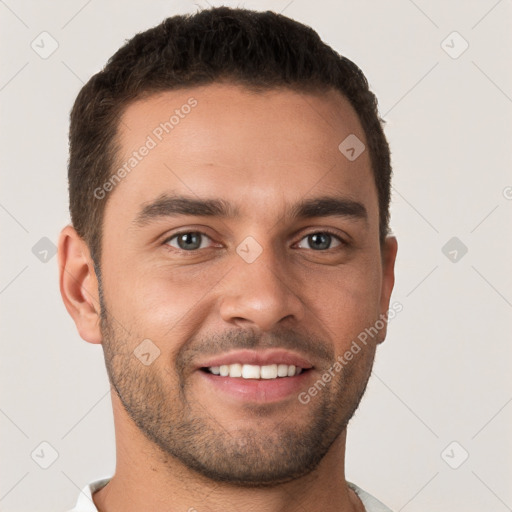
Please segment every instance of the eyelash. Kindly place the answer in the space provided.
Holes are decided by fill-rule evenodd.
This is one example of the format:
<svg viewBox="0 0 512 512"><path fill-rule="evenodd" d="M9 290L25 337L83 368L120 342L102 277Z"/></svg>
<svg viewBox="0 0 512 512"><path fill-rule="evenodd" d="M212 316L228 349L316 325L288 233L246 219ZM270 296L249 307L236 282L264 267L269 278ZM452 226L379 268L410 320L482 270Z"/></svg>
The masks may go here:
<svg viewBox="0 0 512 512"><path fill-rule="evenodd" d="M185 253L191 255L197 254L197 252L204 249L185 250L170 246L169 242L175 238L181 235L190 233L199 234L206 237L212 241L212 238L205 233L200 231L194 230L183 230L185 231L178 232L166 238L162 243L168 250L174 252ZM350 245L347 241L341 238L338 233L333 231L329 229L322 229L324 230L313 231L306 234L299 240L299 242L311 235L318 234L327 234L335 238L340 244L340 246L323 250L315 251L316 252L328 252ZM308 249L313 251L315 249Z"/></svg>

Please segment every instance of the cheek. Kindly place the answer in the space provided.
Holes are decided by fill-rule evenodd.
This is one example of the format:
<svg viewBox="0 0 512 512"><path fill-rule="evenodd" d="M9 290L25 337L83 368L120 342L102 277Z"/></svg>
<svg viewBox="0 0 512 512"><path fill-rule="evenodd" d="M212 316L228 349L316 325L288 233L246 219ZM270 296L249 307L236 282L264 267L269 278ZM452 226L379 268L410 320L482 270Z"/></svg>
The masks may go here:
<svg viewBox="0 0 512 512"><path fill-rule="evenodd" d="M304 300L319 323L326 328L326 334L338 341L343 346L359 335L366 328L374 323L380 312L380 275L374 266L364 265L362 266L348 266L340 269L336 272L331 272L327 275L317 275L313 280L311 276L304 280L301 288Z"/></svg>
<svg viewBox="0 0 512 512"><path fill-rule="evenodd" d="M159 346L169 346L169 340L187 338L201 323L201 310L208 301L208 292L219 279L219 273L213 272L197 274L190 271L185 272L181 269L155 266L146 271L134 271L119 272L119 267L109 275L109 281L105 283L105 299L113 317L129 331L131 338L152 339Z"/></svg>

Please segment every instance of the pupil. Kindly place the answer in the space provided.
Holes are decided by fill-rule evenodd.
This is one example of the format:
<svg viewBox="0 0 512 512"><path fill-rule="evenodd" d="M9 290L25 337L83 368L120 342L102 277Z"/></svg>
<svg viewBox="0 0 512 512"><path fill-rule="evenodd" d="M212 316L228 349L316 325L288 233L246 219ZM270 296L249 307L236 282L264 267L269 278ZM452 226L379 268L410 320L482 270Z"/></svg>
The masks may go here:
<svg viewBox="0 0 512 512"><path fill-rule="evenodd" d="M178 237L178 244L180 248L185 250L190 249L196 249L200 247L200 237L198 233L184 233Z"/></svg>
<svg viewBox="0 0 512 512"><path fill-rule="evenodd" d="M309 236L312 248L316 250L324 249L328 249L330 245L331 238L329 234L323 233L314 234Z"/></svg>

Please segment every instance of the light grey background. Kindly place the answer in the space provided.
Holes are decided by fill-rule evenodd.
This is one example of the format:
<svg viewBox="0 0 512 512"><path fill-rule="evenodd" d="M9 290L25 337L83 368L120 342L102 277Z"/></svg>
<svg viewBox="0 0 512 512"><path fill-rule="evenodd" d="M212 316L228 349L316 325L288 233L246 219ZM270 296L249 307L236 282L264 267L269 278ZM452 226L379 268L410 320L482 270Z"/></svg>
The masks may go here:
<svg viewBox="0 0 512 512"><path fill-rule="evenodd" d="M342 1L275 0L229 2L225 5L276 10L312 26L330 46L355 61L365 72L378 99L391 147L395 174L391 223L399 242L396 288L392 300L401 302L404 310L390 323L387 341L379 348L374 374L361 406L348 430L347 478L374 494L396 511L512 511L512 437L512 406L510 325L512 308L511 238L512 200L511 146L512 136L512 9L511 0L447 1L438 0ZM80 88L128 38L171 15L209 6L207 1L118 1L81 0L48 2L0 0L2 68L0 82L1 169L0 216L1 233L0 298L1 304L0 511L62 511L74 505L79 489L92 480L113 474L115 465L114 434L109 389L101 348L81 340L60 299L56 258L40 240L45 236L56 245L59 231L68 222L66 173L68 114ZM49 51L52 42L43 30L59 43L55 52L44 60L30 45ZM453 236L469 249L462 257L461 245L442 249ZM52 461L52 448L59 456L47 470L39 466Z"/></svg>

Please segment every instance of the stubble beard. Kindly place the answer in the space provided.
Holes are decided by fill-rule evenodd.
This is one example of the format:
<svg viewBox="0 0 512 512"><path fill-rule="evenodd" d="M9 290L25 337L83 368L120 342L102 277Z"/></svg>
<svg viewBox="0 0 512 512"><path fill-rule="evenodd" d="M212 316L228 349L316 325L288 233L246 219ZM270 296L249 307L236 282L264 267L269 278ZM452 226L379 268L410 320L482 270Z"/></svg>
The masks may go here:
<svg viewBox="0 0 512 512"><path fill-rule="evenodd" d="M244 416L249 411L254 414L254 425L235 430L220 423L208 409L192 396L187 381L178 367L163 371L156 363L145 367L132 353L138 342L123 335L102 305L101 325L105 362L109 380L126 412L142 433L160 452L162 460L172 472L177 462L211 480L246 487L270 487L305 476L318 466L336 439L344 432L364 393L373 363L374 353L371 349L361 359L356 357L308 403L293 408L295 417L288 417L275 412L276 404L251 405L244 408ZM261 427L260 418L266 418L272 413L276 418L273 430Z"/></svg>

